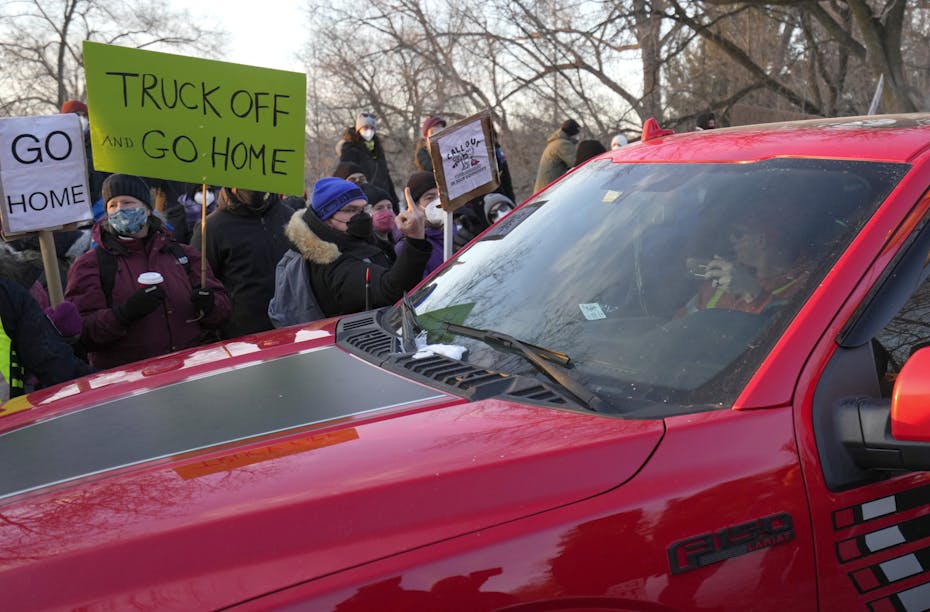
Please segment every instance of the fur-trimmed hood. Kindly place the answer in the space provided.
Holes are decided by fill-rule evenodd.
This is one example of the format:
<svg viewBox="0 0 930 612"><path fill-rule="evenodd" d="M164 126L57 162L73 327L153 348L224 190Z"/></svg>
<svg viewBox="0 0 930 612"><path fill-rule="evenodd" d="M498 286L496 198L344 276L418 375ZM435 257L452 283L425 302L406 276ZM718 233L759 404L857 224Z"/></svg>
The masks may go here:
<svg viewBox="0 0 930 612"><path fill-rule="evenodd" d="M317 220L309 208L304 208L293 213L285 228L285 235L295 249L308 261L322 265L327 265L336 261L342 253L336 242L322 238L319 234L335 232ZM320 224L315 231L307 223L305 216L311 218L314 225Z"/></svg>
<svg viewBox="0 0 930 612"><path fill-rule="evenodd" d="M393 304L422 279L424 268L433 248L426 240L404 239L402 249L394 263L380 246L336 230L322 222L310 207L295 212L285 226L284 232L292 247L277 264L275 297L269 305L269 316L278 325L311 320L307 317L333 316L352 313Z"/></svg>
<svg viewBox="0 0 930 612"><path fill-rule="evenodd" d="M27 289L42 275L44 268L40 251L24 250L19 252L8 245L5 241L0 247L0 276L15 281Z"/></svg>

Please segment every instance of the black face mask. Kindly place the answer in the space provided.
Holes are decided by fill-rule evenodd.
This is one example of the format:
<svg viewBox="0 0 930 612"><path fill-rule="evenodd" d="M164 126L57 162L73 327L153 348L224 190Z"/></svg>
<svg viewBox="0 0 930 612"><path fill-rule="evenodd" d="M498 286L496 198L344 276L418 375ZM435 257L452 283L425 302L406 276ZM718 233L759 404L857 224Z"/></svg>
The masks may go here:
<svg viewBox="0 0 930 612"><path fill-rule="evenodd" d="M346 233L351 236L361 239L366 240L372 236L373 226L372 218L367 212L359 212L349 219L347 223Z"/></svg>

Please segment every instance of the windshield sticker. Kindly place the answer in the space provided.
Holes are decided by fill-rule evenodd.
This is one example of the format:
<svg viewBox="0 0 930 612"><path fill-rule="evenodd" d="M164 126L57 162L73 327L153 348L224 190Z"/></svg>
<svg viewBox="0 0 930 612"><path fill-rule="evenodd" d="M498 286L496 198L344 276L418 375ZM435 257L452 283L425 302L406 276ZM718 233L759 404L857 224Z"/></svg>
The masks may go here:
<svg viewBox="0 0 930 612"><path fill-rule="evenodd" d="M617 200L621 196L623 192L614 190L609 190L605 192L601 202L607 203L611 203Z"/></svg>
<svg viewBox="0 0 930 612"><path fill-rule="evenodd" d="M594 320L605 319L606 315L604 311L598 303L581 303L579 307L584 317L588 320Z"/></svg>

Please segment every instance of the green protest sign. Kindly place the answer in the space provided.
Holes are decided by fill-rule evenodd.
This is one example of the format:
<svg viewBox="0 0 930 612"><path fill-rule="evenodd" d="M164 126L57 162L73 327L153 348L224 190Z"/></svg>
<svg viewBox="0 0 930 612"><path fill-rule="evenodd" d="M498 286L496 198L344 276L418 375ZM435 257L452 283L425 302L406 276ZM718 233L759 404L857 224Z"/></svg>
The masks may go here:
<svg viewBox="0 0 930 612"><path fill-rule="evenodd" d="M306 76L302 74L135 49L84 41L83 46L93 158L95 169L180 181L230 186L287 194L303 194Z"/></svg>

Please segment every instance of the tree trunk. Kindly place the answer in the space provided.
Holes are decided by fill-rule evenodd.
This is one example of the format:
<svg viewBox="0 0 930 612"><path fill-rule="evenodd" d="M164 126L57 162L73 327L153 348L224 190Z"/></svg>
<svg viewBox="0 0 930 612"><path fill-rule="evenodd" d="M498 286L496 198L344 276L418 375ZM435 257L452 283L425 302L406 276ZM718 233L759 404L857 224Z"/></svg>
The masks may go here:
<svg viewBox="0 0 930 612"><path fill-rule="evenodd" d="M647 118L653 117L661 124L663 120L663 108L661 90L661 69L662 65L660 32L661 18L655 13L662 8L657 1L647 3L646 0L634 0L633 4L636 36L640 46L642 60L643 94L638 110L640 118L644 123ZM649 9L655 5L655 11Z"/></svg>

